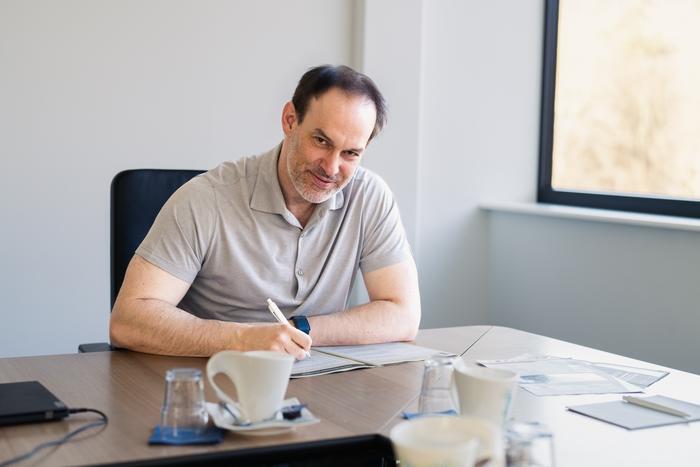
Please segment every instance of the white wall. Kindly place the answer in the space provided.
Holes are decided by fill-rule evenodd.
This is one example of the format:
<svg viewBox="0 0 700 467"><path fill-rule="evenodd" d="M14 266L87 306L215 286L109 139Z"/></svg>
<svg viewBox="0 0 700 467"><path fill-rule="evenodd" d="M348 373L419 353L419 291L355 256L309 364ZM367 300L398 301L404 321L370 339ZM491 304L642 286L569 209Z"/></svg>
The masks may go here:
<svg viewBox="0 0 700 467"><path fill-rule="evenodd" d="M351 0L257 1L122 0L106 1L78 0L69 1L1 0L0 5L0 154L4 176L0 189L0 256L3 265L0 274L0 356L74 352L80 342L106 341L109 311L108 206L110 178L121 169L143 167L176 168L209 168L224 160L267 150L281 139L280 122L281 107L291 96L299 76L309 67L322 63L350 63L352 59L353 6Z"/></svg>
<svg viewBox="0 0 700 467"><path fill-rule="evenodd" d="M388 123L384 130L370 145L363 160L364 166L382 175L392 190L399 207L409 243L417 258L418 198L420 139L422 60L422 32L423 0L392 0L372 1L356 0L357 25L355 41L355 57L357 69L369 75L381 90L387 102L388 110ZM358 272L358 281L351 297L351 304L364 303L369 299ZM425 318L421 324L425 327Z"/></svg>
<svg viewBox="0 0 700 467"><path fill-rule="evenodd" d="M700 233L654 227L632 226L582 220L558 219L496 212L491 214L490 274L491 318L494 324L500 324L551 336L665 365L700 373L698 334L700 319L697 306L700 301L700 289L697 285L700 274Z"/></svg>
<svg viewBox="0 0 700 467"><path fill-rule="evenodd" d="M418 237L425 324L429 326L464 324L483 324L489 322L488 268L488 240L486 219L477 206L484 198L520 199L534 197L536 163L543 6L540 0L518 1L455 1L425 2L424 31L424 72Z"/></svg>
<svg viewBox="0 0 700 467"><path fill-rule="evenodd" d="M360 68L371 77L382 91L388 104L388 124L380 136L371 143L367 156L363 161L364 165L382 175L391 188L397 200L409 241L415 251L417 247L417 225L420 141L422 58L422 37L421 24L423 13L422 0L384 0L366 2L364 7L362 51Z"/></svg>
<svg viewBox="0 0 700 467"><path fill-rule="evenodd" d="M389 126L364 163L385 177L396 194L419 267L423 312L422 327L488 323L488 252L487 217L477 208L481 199L534 199L537 157L543 4L542 0L484 2L476 0L464 1L385 0L366 3L365 14L364 70L376 79L392 106Z"/></svg>

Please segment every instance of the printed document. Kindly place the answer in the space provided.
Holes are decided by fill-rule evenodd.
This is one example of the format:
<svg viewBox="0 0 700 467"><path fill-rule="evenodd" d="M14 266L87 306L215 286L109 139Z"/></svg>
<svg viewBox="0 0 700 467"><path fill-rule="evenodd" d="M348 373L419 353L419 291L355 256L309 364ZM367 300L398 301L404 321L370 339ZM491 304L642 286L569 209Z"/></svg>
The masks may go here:
<svg viewBox="0 0 700 467"><path fill-rule="evenodd" d="M629 393L640 392L669 373L664 371L639 368L603 363L595 363L576 359L547 356L522 355L511 359L501 360L485 360L477 362L487 367L506 369L517 373L520 377L519 383L521 387L536 396L592 394Z"/></svg>
<svg viewBox="0 0 700 467"><path fill-rule="evenodd" d="M339 372L362 368L368 368L414 361L422 361L435 356L454 356L454 354L406 343L385 343L379 344L347 346L312 347L311 352L311 357L295 362L292 371L292 378L304 377Z"/></svg>

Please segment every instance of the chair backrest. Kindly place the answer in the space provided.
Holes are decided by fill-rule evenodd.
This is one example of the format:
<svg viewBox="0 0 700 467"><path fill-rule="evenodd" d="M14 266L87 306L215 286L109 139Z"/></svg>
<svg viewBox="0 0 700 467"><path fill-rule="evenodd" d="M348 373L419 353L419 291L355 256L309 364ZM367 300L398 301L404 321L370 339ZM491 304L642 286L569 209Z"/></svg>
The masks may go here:
<svg viewBox="0 0 700 467"><path fill-rule="evenodd" d="M111 252L111 302L113 306L125 275L126 269L136 249L145 237L164 203L183 184L204 171L196 170L142 169L121 171L113 179L111 185Z"/></svg>

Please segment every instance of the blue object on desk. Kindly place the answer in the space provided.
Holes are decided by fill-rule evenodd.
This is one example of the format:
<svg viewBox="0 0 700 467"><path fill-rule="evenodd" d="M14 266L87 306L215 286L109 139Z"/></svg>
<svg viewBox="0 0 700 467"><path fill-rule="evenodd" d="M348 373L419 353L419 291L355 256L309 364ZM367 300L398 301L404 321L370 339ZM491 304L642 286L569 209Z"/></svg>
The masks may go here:
<svg viewBox="0 0 700 467"><path fill-rule="evenodd" d="M402 418L409 420L411 419L418 418L426 416L433 416L437 415L442 416L455 416L459 414L453 409L443 411L439 412L428 413L412 412L402 412Z"/></svg>
<svg viewBox="0 0 700 467"><path fill-rule="evenodd" d="M178 429L178 436L174 436L172 428L168 427L162 427L159 425L154 428L148 441L149 445L159 444L174 445L218 444L223 440L224 432L225 431L215 426L209 426L204 430L198 433L193 429Z"/></svg>
<svg viewBox="0 0 700 467"><path fill-rule="evenodd" d="M307 406L304 404L296 404L283 407L279 410L282 414L284 420L294 420L300 418L302 415L302 410Z"/></svg>

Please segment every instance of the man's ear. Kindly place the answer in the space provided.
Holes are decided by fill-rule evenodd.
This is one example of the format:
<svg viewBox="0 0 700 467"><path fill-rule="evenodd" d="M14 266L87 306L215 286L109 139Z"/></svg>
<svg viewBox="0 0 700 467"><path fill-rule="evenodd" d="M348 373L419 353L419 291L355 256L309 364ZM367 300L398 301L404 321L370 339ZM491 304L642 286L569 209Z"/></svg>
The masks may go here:
<svg viewBox="0 0 700 467"><path fill-rule="evenodd" d="M297 121L296 112L293 103L290 101L285 104L283 109L282 118L282 128L284 133L288 136L293 128Z"/></svg>

